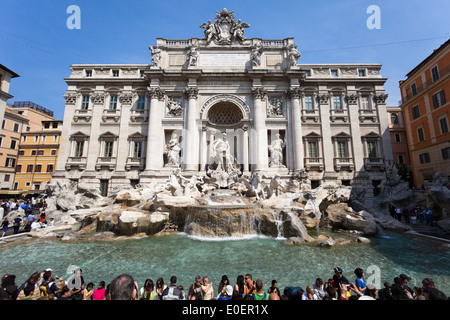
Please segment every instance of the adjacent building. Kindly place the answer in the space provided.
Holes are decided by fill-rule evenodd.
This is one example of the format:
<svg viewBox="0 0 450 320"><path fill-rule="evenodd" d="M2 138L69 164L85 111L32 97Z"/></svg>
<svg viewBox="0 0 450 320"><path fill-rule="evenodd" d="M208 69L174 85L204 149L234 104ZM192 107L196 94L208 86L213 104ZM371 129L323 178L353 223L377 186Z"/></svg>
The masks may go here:
<svg viewBox="0 0 450 320"><path fill-rule="evenodd" d="M14 108L7 106L5 111L0 134L0 190L10 190L12 189L15 176L15 167L17 163L18 151L22 132L24 132L29 125L29 121L26 117L15 112Z"/></svg>
<svg viewBox="0 0 450 320"><path fill-rule="evenodd" d="M0 123L4 122L3 121L4 114L7 106L7 100L8 100L14 97L13 96L9 94L11 79L19 77L20 76L13 71L1 64L0 65Z"/></svg>
<svg viewBox="0 0 450 320"><path fill-rule="evenodd" d="M414 68L406 75L407 79L400 82L402 101L401 109L403 111L415 187L422 187L424 180L432 180L435 171L450 177L450 133L449 129L450 105L448 101L450 94L450 40L448 40Z"/></svg>
<svg viewBox="0 0 450 320"><path fill-rule="evenodd" d="M233 13L225 9L217 13L215 22L208 21L203 24L204 37L179 40L156 39L156 45L150 47L153 64L101 65L97 64L71 65L71 75L65 79L68 86L61 139L68 143L61 144L56 171L52 177L57 180L81 182L99 188L105 194L112 188L139 183L166 182L173 169L180 168L184 175L206 175L213 164L235 162L242 174L249 175L253 172L262 172L269 176L279 174L284 180L306 170L314 187L325 181L332 181L340 184L357 185L367 189L366 197L371 197L373 186L385 179L385 163L393 160L384 85L387 79L381 76L379 64L298 64L300 56L293 38L277 39L245 38L244 33L248 25L235 18ZM222 150L217 148L223 139L226 148L223 152L232 156L222 158Z"/></svg>
<svg viewBox="0 0 450 320"><path fill-rule="evenodd" d="M391 143L392 146L393 160L395 164L400 165L404 164L405 166L410 167L411 165L409 157L408 140L407 141L406 128L402 108L400 107L389 107L388 105L387 110L389 117L389 127Z"/></svg>
<svg viewBox="0 0 450 320"><path fill-rule="evenodd" d="M56 120L44 120L41 125L41 129L36 131L29 131L22 133L21 142L19 146L18 157L14 182L14 190L29 191L36 193L44 190L46 184L51 181L51 176L56 167L58 152L60 144L60 138L62 125L62 121Z"/></svg>

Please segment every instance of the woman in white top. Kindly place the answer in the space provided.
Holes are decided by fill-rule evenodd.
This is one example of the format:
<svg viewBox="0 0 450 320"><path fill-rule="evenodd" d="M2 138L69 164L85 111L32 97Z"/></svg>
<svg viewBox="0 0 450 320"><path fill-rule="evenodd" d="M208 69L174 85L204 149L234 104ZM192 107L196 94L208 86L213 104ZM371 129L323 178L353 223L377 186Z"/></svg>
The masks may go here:
<svg viewBox="0 0 450 320"><path fill-rule="evenodd" d="M201 286L203 298L203 300L210 300L213 298L214 294L212 283L208 283L209 280L207 276L204 276L203 279L203 285Z"/></svg>
<svg viewBox="0 0 450 320"><path fill-rule="evenodd" d="M306 292L302 295L302 300L320 300L315 292L314 287L312 285L308 285L306 288Z"/></svg>

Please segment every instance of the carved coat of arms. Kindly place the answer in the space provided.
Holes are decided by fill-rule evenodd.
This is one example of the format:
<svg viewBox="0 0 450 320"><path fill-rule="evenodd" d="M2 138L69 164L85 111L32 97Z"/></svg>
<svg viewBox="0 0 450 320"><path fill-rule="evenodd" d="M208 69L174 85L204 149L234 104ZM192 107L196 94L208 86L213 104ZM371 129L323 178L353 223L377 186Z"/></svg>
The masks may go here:
<svg viewBox="0 0 450 320"><path fill-rule="evenodd" d="M208 45L212 40L217 44L230 44L235 41L239 41L241 43L246 39L244 35L246 27L247 28L251 26L246 23L241 21L240 19L236 21L236 19L234 15L234 11L229 11L225 8L220 12L216 11L217 15L213 24L210 19L199 27L205 29L204 33L205 35L204 39L206 39Z"/></svg>

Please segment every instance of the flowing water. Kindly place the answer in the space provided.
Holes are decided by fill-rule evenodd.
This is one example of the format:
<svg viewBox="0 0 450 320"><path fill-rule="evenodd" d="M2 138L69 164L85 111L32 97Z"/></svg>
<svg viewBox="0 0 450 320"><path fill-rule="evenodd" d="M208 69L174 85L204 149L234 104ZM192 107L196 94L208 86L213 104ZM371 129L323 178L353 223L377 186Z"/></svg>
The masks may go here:
<svg viewBox="0 0 450 320"><path fill-rule="evenodd" d="M379 270L381 287L385 281L393 282L393 278L404 272L411 277L410 286L421 285L422 278L429 277L435 281L436 286L450 296L450 249L441 243L416 237L385 232L384 236L372 238L371 244L358 244L329 248L308 245L296 246L289 246L274 238L251 236L244 238L197 238L179 234L130 240L64 242L53 240L42 240L25 243L0 246L0 274L10 273L16 275L18 284L22 283L31 273L51 267L56 275L68 277L67 269L72 265L81 266L85 281L97 283L103 280L108 283L116 276L122 273L130 273L141 286L147 277L155 280L162 276L166 283L173 274L185 288L192 284L196 275L208 275L216 290L222 275L226 274L234 285L237 275L251 273L254 279L262 279L266 290L270 285L271 280L276 279L280 287L291 286L300 286L304 288L319 276L325 280L333 276L333 267L340 266L344 271L344 275L352 282L355 278L353 271L357 266L366 270L366 281L371 274L367 272L374 266Z"/></svg>

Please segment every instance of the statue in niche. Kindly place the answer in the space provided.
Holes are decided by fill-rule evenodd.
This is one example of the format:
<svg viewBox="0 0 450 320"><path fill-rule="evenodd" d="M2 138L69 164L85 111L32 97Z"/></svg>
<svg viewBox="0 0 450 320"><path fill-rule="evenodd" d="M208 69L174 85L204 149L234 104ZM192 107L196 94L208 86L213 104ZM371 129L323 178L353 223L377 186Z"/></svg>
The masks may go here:
<svg viewBox="0 0 450 320"><path fill-rule="evenodd" d="M260 66L261 64L261 59L262 47L263 46L259 45L252 49L251 57L252 65L256 67Z"/></svg>
<svg viewBox="0 0 450 320"><path fill-rule="evenodd" d="M276 117L277 116L282 116L283 114L283 104L282 100L277 98L274 98L270 100L267 112L268 116Z"/></svg>
<svg viewBox="0 0 450 320"><path fill-rule="evenodd" d="M166 115L171 116L177 117L181 117L182 115L182 108L180 103L171 99L169 99L167 105Z"/></svg>
<svg viewBox="0 0 450 320"><path fill-rule="evenodd" d="M286 144L284 140L282 139L281 138L280 134L276 134L276 138L271 144L269 147L270 157L270 167L276 167L283 166L283 150Z"/></svg>
<svg viewBox="0 0 450 320"><path fill-rule="evenodd" d="M226 137L227 137L226 133L222 133L222 139L217 139L213 142L212 147L213 156L214 156L217 161L218 159L218 165L221 169L225 171L229 171L228 168L232 169L233 168L234 160L233 156L231 154L230 150L230 146L228 142ZM226 163L226 168L224 165L224 160Z"/></svg>
<svg viewBox="0 0 450 320"><path fill-rule="evenodd" d="M161 54L161 50L158 48L154 48L153 46L149 46L149 48L151 52L152 58L152 62L153 66L158 67L160 67Z"/></svg>
<svg viewBox="0 0 450 320"><path fill-rule="evenodd" d="M168 166L174 166L178 167L180 164L180 153L181 149L178 137L176 133L172 133L171 138L166 146L166 152L168 159L167 167Z"/></svg>
<svg viewBox="0 0 450 320"><path fill-rule="evenodd" d="M299 60L301 56L301 53L297 50L297 46L293 44L292 44L289 49L289 53L288 51L289 56L290 66L297 66L298 62L298 58Z"/></svg>
<svg viewBox="0 0 450 320"><path fill-rule="evenodd" d="M197 50L197 46L195 45L193 45L189 48L186 59L188 62L188 67L195 67L197 66L198 56L199 54Z"/></svg>

